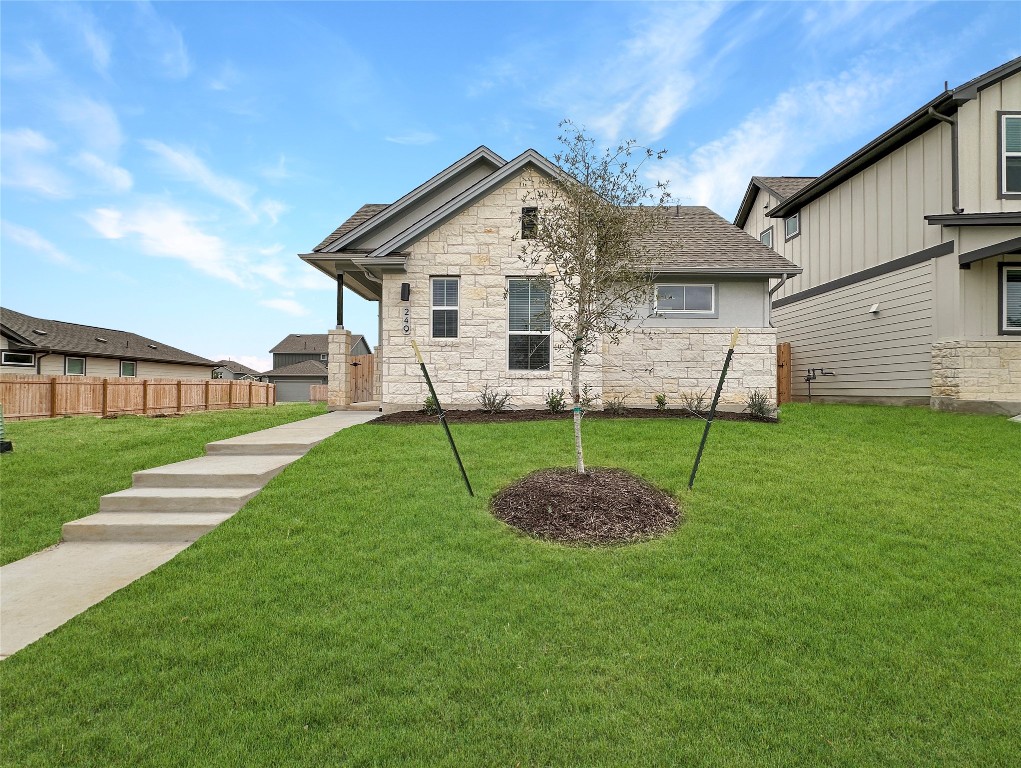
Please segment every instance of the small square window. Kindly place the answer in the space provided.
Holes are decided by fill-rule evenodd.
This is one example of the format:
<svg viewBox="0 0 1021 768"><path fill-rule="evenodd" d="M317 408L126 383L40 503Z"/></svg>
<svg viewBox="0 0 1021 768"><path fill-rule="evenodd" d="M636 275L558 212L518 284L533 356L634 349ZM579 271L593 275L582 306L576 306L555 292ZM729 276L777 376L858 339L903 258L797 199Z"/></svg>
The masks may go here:
<svg viewBox="0 0 1021 768"><path fill-rule="evenodd" d="M772 248L773 246L773 227L770 227L761 233L759 238L761 243L767 247Z"/></svg>
<svg viewBox="0 0 1021 768"><path fill-rule="evenodd" d="M2 354L2 364L12 366L21 366L30 367L35 365L34 353L12 352L4 351Z"/></svg>
<svg viewBox="0 0 1021 768"><path fill-rule="evenodd" d="M65 357L65 374L70 376L77 375L84 376L86 371L86 362L85 358L77 357Z"/></svg>
<svg viewBox="0 0 1021 768"><path fill-rule="evenodd" d="M785 240L789 240L799 235L800 233L800 212L790 217L785 220Z"/></svg>
<svg viewBox="0 0 1021 768"><path fill-rule="evenodd" d="M432 278L432 338L458 338L458 278Z"/></svg>
<svg viewBox="0 0 1021 768"><path fill-rule="evenodd" d="M523 207L521 210L521 235L522 239L533 239L536 237L538 225L538 207Z"/></svg>
<svg viewBox="0 0 1021 768"><path fill-rule="evenodd" d="M323 362L328 362L328 354L321 354L319 359Z"/></svg>
<svg viewBox="0 0 1021 768"><path fill-rule="evenodd" d="M136 363L133 361L120 361L120 377L136 377Z"/></svg>

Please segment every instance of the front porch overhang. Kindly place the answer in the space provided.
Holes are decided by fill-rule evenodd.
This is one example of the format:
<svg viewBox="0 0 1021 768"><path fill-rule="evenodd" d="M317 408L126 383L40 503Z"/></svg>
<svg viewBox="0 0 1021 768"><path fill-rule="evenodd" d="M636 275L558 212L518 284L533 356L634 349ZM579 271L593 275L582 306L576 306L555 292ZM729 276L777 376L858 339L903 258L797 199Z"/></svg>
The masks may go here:
<svg viewBox="0 0 1021 768"><path fill-rule="evenodd" d="M308 253L299 254L299 258L335 280L342 280L344 286L349 288L362 298L371 301L380 301L382 297L382 281L384 273L406 273L406 255L396 254L384 257L371 257L363 255Z"/></svg>
<svg viewBox="0 0 1021 768"><path fill-rule="evenodd" d="M1021 237L1018 237L988 246L959 254L959 264L962 269L969 269L971 264L975 262L990 258L998 257L1007 254L1021 252Z"/></svg>

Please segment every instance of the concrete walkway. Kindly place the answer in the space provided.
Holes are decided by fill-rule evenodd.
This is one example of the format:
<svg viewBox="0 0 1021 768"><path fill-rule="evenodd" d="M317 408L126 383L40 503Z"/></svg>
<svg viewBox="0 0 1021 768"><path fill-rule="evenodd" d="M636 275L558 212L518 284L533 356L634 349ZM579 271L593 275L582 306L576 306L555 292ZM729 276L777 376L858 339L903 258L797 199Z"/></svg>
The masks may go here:
<svg viewBox="0 0 1021 768"><path fill-rule="evenodd" d="M175 556L202 535L232 516L274 476L309 451L313 446L342 429L373 419L379 412L339 411L206 445L206 456L134 473L132 488L100 498L100 512L63 525L63 543L0 568L0 659L6 658Z"/></svg>

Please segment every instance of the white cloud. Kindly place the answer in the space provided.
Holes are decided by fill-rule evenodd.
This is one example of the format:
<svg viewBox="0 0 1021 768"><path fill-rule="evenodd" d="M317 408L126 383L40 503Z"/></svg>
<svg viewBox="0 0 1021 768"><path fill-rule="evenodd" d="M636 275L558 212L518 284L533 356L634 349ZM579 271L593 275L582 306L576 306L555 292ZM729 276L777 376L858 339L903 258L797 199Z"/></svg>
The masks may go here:
<svg viewBox="0 0 1021 768"><path fill-rule="evenodd" d="M686 202L708 206L725 216L735 211L752 175L795 175L802 171L806 160L819 149L869 131L877 119L874 106L897 91L911 76L908 69L902 69L887 60L883 66L857 65L833 78L816 80L784 91L767 107L752 112L738 125L721 137L696 149L685 158L667 160L657 173L670 176L673 194Z"/></svg>
<svg viewBox="0 0 1021 768"><path fill-rule="evenodd" d="M309 314L309 310L298 302L292 299L281 299L273 299L263 300L258 302L263 306L277 310L293 316L305 316Z"/></svg>
<svg viewBox="0 0 1021 768"><path fill-rule="evenodd" d="M259 172L263 177L272 181L282 181L293 177L293 173L287 168L287 164L285 156L281 153L275 165L265 167Z"/></svg>
<svg viewBox="0 0 1021 768"><path fill-rule="evenodd" d="M111 60L111 43L109 37L101 27L95 16L84 6L73 3L60 3L53 7L58 18L81 36L81 40L92 60L94 66L101 74L106 74Z"/></svg>
<svg viewBox="0 0 1021 768"><path fill-rule="evenodd" d="M93 153L82 152L71 161L75 166L96 178L107 188L116 192L127 192L133 187L133 178L129 171L115 164L107 162Z"/></svg>
<svg viewBox="0 0 1021 768"><path fill-rule="evenodd" d="M802 45L812 48L824 40L829 47L838 46L845 48L859 47L864 44L884 39L927 6L927 2L906 2L892 3L881 0L854 0L846 1L806 4L801 17L803 32L801 36Z"/></svg>
<svg viewBox="0 0 1021 768"><path fill-rule="evenodd" d="M141 29L140 49L147 56L154 59L167 77L174 79L184 79L192 72L192 65L189 53L182 34L176 26L158 13L150 2L142 2L136 5L138 12L138 19Z"/></svg>
<svg viewBox="0 0 1021 768"><path fill-rule="evenodd" d="M1 221L0 225L3 237L15 243L38 253L50 262L82 272L83 267L48 240L34 230L5 221Z"/></svg>
<svg viewBox="0 0 1021 768"><path fill-rule="evenodd" d="M53 154L58 147L44 135L31 129L24 128L0 133L0 150L3 156L1 183L5 186L24 189L49 198L66 198L71 196L71 184L64 174L54 167L45 157Z"/></svg>
<svg viewBox="0 0 1021 768"><path fill-rule="evenodd" d="M284 213L289 210L289 206L279 201L273 200L265 200L260 205L260 210L268 217L272 224L276 224L280 216Z"/></svg>
<svg viewBox="0 0 1021 768"><path fill-rule="evenodd" d="M104 157L111 158L116 156L123 142L123 136L117 115L109 104L86 97L62 99L56 106L58 117L65 123L75 129L85 145L89 150Z"/></svg>
<svg viewBox="0 0 1021 768"><path fill-rule="evenodd" d="M424 146L434 142L439 138L436 134L425 131L411 131L400 135L384 137L387 142L403 145Z"/></svg>
<svg viewBox="0 0 1021 768"><path fill-rule="evenodd" d="M111 208L97 209L84 218L104 238L114 240L133 238L142 252L152 256L178 259L199 271L242 287L249 284L247 264L241 254L230 251L222 239L204 232L195 224L193 218L184 211L161 204L149 204L127 212Z"/></svg>
<svg viewBox="0 0 1021 768"><path fill-rule="evenodd" d="M22 80L41 80L53 75L57 70L55 65L45 52L37 41L31 41L25 44L26 52L24 56L14 55L5 50L2 54L2 65L0 71L5 79Z"/></svg>
<svg viewBox="0 0 1021 768"><path fill-rule="evenodd" d="M208 167L199 157L189 150L173 148L161 142L153 140L143 140L142 144L149 150L160 157L180 178L195 184L214 196L233 204L253 218L257 218L251 202L255 191L252 187L229 177L217 174Z"/></svg>

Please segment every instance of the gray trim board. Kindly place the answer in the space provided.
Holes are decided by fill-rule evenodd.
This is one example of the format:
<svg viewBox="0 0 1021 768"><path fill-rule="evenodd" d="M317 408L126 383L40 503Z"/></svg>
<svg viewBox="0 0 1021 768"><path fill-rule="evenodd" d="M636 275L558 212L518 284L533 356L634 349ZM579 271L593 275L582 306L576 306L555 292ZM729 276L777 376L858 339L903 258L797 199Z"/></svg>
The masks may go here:
<svg viewBox="0 0 1021 768"><path fill-rule="evenodd" d="M806 299L823 294L912 266L937 257L947 255L954 252L955 241L949 241L897 259L865 269L776 300L772 303L772 307L776 309Z"/></svg>
<svg viewBox="0 0 1021 768"><path fill-rule="evenodd" d="M1021 212L990 212L988 213L949 214L934 214L923 216L929 225L953 226L1021 226Z"/></svg>
<svg viewBox="0 0 1021 768"><path fill-rule="evenodd" d="M1021 253L1021 237L1019 237L964 253L959 255L959 263L961 267L965 267L977 261L1017 251Z"/></svg>

